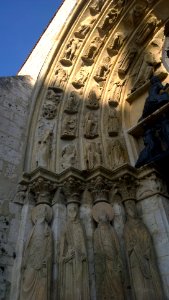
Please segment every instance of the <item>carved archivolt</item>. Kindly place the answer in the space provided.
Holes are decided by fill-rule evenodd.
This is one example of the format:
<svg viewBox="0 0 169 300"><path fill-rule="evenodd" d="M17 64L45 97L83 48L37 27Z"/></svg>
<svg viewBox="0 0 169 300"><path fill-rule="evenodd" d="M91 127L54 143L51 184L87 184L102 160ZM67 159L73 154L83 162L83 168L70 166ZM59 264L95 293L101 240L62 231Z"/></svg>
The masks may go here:
<svg viewBox="0 0 169 300"><path fill-rule="evenodd" d="M31 135L33 149L29 149L32 153L30 164L33 168L38 165L42 165L58 173L69 166L75 166L80 169L89 168L94 168L99 165L108 166L112 169L129 161L125 142L126 138L129 146L129 137L123 133L124 124L122 116L124 104L138 92L141 93L145 85L149 82L149 78L154 72L164 78L166 74L161 63L161 51L163 42L162 31L163 23L155 13L154 7L159 1L146 1L137 3L131 0L127 1L122 0L110 1L93 0L86 3L71 27L67 29L67 34L56 54L46 75L46 79L43 85L43 90L38 98L40 109L35 114L32 130L35 133ZM46 138L49 131L53 131L52 147ZM89 153L93 153L96 146L96 158L90 159L86 149L89 148ZM69 145L70 140L74 141L75 150ZM39 136L39 130L43 126L43 135ZM117 141L118 136L122 142L122 147ZM75 153L79 153L77 161ZM42 159L42 151L45 158ZM70 159L71 163L67 163Z"/></svg>

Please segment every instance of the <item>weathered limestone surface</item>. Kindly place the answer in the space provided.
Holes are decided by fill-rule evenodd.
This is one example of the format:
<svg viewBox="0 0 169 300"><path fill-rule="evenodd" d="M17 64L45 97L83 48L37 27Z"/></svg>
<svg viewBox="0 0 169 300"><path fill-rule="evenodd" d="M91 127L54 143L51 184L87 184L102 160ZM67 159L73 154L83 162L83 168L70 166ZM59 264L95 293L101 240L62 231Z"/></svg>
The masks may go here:
<svg viewBox="0 0 169 300"><path fill-rule="evenodd" d="M21 207L16 205L12 201L16 192L16 187L23 171L23 162L25 147L28 124L28 119L31 100L32 85L33 83L32 79L28 76L19 76L17 77L8 77L0 78L0 137L1 141L0 146L0 222L0 299L8 299L8 295L11 283L12 267L17 254L15 250L18 235L18 231L20 224L20 217Z"/></svg>

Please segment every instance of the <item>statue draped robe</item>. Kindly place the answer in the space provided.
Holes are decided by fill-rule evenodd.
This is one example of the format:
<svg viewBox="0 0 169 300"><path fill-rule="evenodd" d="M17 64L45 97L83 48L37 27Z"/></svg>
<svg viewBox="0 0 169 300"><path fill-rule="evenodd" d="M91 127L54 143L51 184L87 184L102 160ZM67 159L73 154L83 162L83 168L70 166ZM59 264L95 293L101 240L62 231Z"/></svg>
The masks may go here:
<svg viewBox="0 0 169 300"><path fill-rule="evenodd" d="M102 225L100 223L95 231L94 236L94 244L95 262L96 282L97 300L124 300L123 289L121 279L122 263L120 257L119 249L119 245L116 234L110 224L106 224Z"/></svg>
<svg viewBox="0 0 169 300"><path fill-rule="evenodd" d="M25 254L23 260L23 265L20 300L50 300L50 286L51 278L52 256L52 235L51 230L47 223L48 222L43 221L43 223L36 223L29 238L25 251Z"/></svg>
<svg viewBox="0 0 169 300"><path fill-rule="evenodd" d="M148 299L153 300L160 300L164 299L163 294L161 287L161 283L157 268L156 263L155 255L152 242L151 237L147 229L143 223L139 219L135 220L128 220L125 226L124 231L124 235L128 257L128 261L135 297L136 300L144 300Z"/></svg>
<svg viewBox="0 0 169 300"><path fill-rule="evenodd" d="M85 242L84 233L80 221L75 221L73 222L69 222L66 226L64 233L61 240L60 258L59 271L59 281L58 286L59 284L58 298L61 300L90 300L89 293L89 281L87 260L87 256Z"/></svg>

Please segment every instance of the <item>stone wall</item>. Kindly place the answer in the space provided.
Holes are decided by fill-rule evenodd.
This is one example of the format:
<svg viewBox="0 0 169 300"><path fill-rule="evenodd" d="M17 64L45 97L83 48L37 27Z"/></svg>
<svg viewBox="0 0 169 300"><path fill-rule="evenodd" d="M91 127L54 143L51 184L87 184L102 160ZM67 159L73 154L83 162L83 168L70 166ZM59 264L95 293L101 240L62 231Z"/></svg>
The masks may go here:
<svg viewBox="0 0 169 300"><path fill-rule="evenodd" d="M0 190L0 299L8 299L8 296L10 288L12 269L13 264L16 257L15 249L20 221L20 215L21 207L12 202L15 196L17 184L23 172L23 164L26 141L28 119L31 100L31 95L33 83L32 79L28 76L18 76L14 77L6 77L0 78L0 137L1 141L0 146L0 183L1 181Z"/></svg>

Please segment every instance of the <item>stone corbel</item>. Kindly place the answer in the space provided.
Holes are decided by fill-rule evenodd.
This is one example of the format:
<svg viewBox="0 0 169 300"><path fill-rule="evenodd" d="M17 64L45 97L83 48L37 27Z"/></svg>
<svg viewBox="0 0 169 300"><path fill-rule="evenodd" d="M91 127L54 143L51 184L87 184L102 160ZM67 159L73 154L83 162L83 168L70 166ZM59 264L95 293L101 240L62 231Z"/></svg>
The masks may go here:
<svg viewBox="0 0 169 300"><path fill-rule="evenodd" d="M158 194L162 195L166 197L169 197L167 190L167 187L165 183L158 172L155 169L151 168L143 167L140 172L138 180L137 195L137 200L142 200L148 197Z"/></svg>

